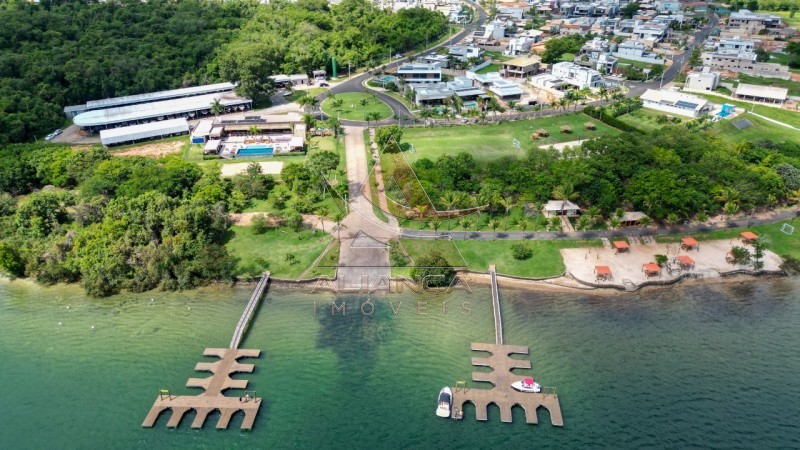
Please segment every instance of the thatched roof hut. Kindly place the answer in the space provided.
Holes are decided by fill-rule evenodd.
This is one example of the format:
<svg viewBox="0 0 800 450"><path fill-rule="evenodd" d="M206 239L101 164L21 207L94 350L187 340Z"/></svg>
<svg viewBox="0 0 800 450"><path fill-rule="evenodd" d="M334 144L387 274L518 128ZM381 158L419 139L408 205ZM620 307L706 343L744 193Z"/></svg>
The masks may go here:
<svg viewBox="0 0 800 450"><path fill-rule="evenodd" d="M549 132L547 130L543 129L540 129L535 132L539 137L547 137L549 136Z"/></svg>
<svg viewBox="0 0 800 450"><path fill-rule="evenodd" d="M564 125L560 127L561 133L566 134L570 133L572 132L572 128L568 125Z"/></svg>
<svg viewBox="0 0 800 450"><path fill-rule="evenodd" d="M584 125L585 129L588 130L594 130L596 129L596 125L592 122L586 122Z"/></svg>

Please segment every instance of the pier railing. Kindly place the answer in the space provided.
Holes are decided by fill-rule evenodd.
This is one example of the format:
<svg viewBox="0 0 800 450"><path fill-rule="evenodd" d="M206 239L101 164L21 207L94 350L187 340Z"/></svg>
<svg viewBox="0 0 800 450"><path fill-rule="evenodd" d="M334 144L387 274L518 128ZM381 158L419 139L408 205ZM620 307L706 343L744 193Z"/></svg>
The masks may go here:
<svg viewBox="0 0 800 450"><path fill-rule="evenodd" d="M503 345L503 331L502 318L499 299L499 292L497 282L497 275L495 265L490 265L489 270L491 281L491 290L493 305L493 311L495 324L496 338L496 345Z"/></svg>
<svg viewBox="0 0 800 450"><path fill-rule="evenodd" d="M270 272L265 272L259 281L235 329L230 345L230 349L237 349L244 335L244 333L259 302L262 297L270 277Z"/></svg>

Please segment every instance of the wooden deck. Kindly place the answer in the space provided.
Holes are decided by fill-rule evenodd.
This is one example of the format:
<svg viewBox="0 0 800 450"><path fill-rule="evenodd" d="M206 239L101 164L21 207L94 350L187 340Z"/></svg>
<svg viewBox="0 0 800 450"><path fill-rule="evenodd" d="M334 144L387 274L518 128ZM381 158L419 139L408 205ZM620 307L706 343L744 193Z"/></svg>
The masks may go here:
<svg viewBox="0 0 800 450"><path fill-rule="evenodd" d="M246 350L215 348L207 348L204 352L204 356L216 356L221 360L211 363L200 362L196 365L195 370L212 372L212 376L205 378L190 378L187 383L187 387L198 387L205 390L202 394L194 396L158 396L141 426L152 427L164 410L171 409L172 413L166 427L176 428L185 414L193 409L197 412L191 428L202 428L208 414L215 410L219 410L221 415L216 427L220 429L227 428L231 419L236 412L241 411L245 414L241 429L251 430L262 402L260 398L243 401L238 397L226 397L222 393L229 388L246 389L248 380L232 379L230 375L236 373L251 373L254 369L254 364L243 364L238 362L238 358L258 358L261 350Z"/></svg>
<svg viewBox="0 0 800 450"><path fill-rule="evenodd" d="M453 388L453 414L456 409L463 411L463 404L470 401L475 407L477 420L488 420L487 407L493 403L500 408L502 422L512 422L512 407L519 405L524 409L527 423L532 424L538 424L537 412L538 408L543 407L549 411L553 426L563 426L563 420L557 395L554 390L543 388L543 393L526 393L515 391L510 384L523 379L527 376L512 374L511 369L531 369L530 361L509 358L511 354L529 354L528 347L520 346L478 343L472 343L471 347L473 351L479 351L492 353L489 357L472 357L472 364L476 366L484 366L492 368L493 372L473 372L472 379L476 381L493 383L494 389L473 389L457 387Z"/></svg>

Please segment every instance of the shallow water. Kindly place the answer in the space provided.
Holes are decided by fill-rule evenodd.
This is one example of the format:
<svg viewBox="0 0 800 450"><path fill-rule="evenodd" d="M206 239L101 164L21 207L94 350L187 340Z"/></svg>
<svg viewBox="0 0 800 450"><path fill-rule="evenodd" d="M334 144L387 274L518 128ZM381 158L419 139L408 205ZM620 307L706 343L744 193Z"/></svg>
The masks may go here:
<svg viewBox="0 0 800 450"><path fill-rule="evenodd" d="M178 430L166 429L166 414L152 430L139 427L161 387L178 394L197 393L183 385L191 377L205 347L225 347L250 293L249 288L212 287L190 292L127 294L103 300L87 299L77 287L46 288L17 283L0 283L0 418L0 448L41 448L55 444L63 448L196 447L227 448L298 447L348 448L541 447L799 447L800 403L800 279L775 279L713 285L697 285L613 296L520 291L501 288L506 343L531 347L532 373L543 385L557 387L566 427L551 427L546 413L540 413L540 425L525 425L522 411L514 411L514 424L502 424L497 409L490 409L490 422L478 422L471 416L458 423L434 417L436 395L442 386L471 378L469 342L492 342L493 326L489 292L485 287L446 295L388 294L371 296L375 315L365 317L358 308L367 296L344 296L271 288L242 346L263 350L254 374L242 375L265 401L252 432L238 431L239 417L227 431L215 431L213 416L200 431L189 428L193 415L187 415ZM330 317L332 300L347 302L346 316ZM464 314L460 303L468 301L471 314Z"/></svg>

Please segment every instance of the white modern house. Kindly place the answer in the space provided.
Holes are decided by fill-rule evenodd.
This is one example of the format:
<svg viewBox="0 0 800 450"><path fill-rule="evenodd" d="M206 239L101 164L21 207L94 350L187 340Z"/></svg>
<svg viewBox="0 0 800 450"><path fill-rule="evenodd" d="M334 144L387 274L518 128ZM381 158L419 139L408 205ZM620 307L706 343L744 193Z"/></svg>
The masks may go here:
<svg viewBox="0 0 800 450"><path fill-rule="evenodd" d="M580 208L575 204L570 201L554 200L550 200L543 207L545 217L549 217L560 216L575 217L580 214Z"/></svg>
<svg viewBox="0 0 800 450"><path fill-rule="evenodd" d="M729 17L728 22L728 27L740 30L750 34L757 34L762 30L774 31L782 28L781 17L768 14L760 14L754 13L746 9L741 9L737 12L732 12Z"/></svg>
<svg viewBox="0 0 800 450"><path fill-rule="evenodd" d="M703 91L713 91L719 86L720 74L716 72L712 72L709 67L703 67L700 72L690 72L687 76L684 86L684 90Z"/></svg>
<svg viewBox="0 0 800 450"><path fill-rule="evenodd" d="M694 118L698 117L704 113L710 111L711 105L709 101L701 97L693 95L670 90L659 90L649 89L640 97L643 102L644 107L669 113Z"/></svg>
<svg viewBox="0 0 800 450"><path fill-rule="evenodd" d="M402 79L407 83L437 83L442 81L442 68L439 62L425 64L411 63L401 65L397 70L397 76Z"/></svg>
<svg viewBox="0 0 800 450"><path fill-rule="evenodd" d="M763 86L740 83L737 87L734 97L738 99L748 101L754 101L768 103L781 104L786 101L788 94L788 89L786 88Z"/></svg>
<svg viewBox="0 0 800 450"><path fill-rule="evenodd" d="M591 88L599 87L603 83L601 75L597 70L577 65L571 62L561 62L552 65L551 75L554 77L574 86L578 89Z"/></svg>
<svg viewBox="0 0 800 450"><path fill-rule="evenodd" d="M626 40L618 45L616 49L612 54L616 57L626 59L653 64L664 65L664 60L659 54L647 50L647 47L644 43L633 40Z"/></svg>

